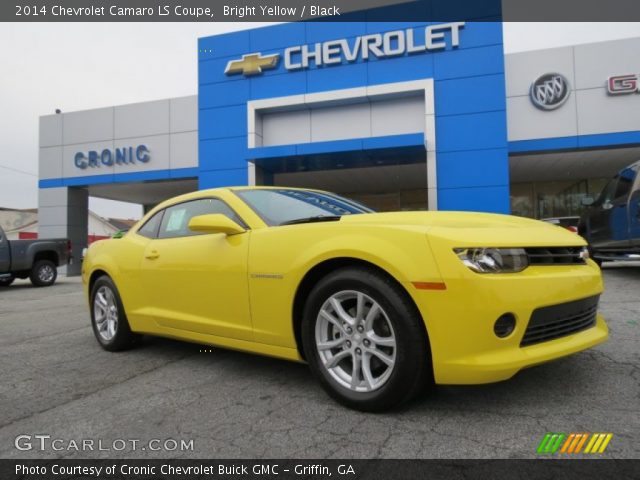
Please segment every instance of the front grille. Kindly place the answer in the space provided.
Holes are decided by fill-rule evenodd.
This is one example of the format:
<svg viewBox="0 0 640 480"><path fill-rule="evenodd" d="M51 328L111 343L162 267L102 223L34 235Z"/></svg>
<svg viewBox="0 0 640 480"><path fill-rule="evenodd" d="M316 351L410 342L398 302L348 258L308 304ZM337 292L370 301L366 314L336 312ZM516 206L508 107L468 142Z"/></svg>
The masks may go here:
<svg viewBox="0 0 640 480"><path fill-rule="evenodd" d="M595 325L597 311L599 299L599 295L566 303L536 309L532 314L520 346L527 346L570 335L589 328Z"/></svg>
<svg viewBox="0 0 640 480"><path fill-rule="evenodd" d="M531 266L544 265L578 264L586 264L585 260L581 257L581 253L584 247L530 247L525 249Z"/></svg>

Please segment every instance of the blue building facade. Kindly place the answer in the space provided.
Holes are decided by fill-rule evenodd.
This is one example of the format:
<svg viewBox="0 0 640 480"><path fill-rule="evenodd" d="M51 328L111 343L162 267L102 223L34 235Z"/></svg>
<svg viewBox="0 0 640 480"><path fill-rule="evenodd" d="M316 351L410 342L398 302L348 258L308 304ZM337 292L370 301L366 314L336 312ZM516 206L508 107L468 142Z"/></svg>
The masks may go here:
<svg viewBox="0 0 640 480"><path fill-rule="evenodd" d="M509 212L509 171L504 58L501 22L413 23L371 22L309 22L291 23L207 37L199 40L198 110L199 188L233 185L282 183L277 174L300 170L316 176L325 170L335 177L354 169L372 169L392 163L418 165L425 169L424 204L418 208ZM325 125L343 125L329 136L320 130ZM423 102L424 122L419 122L419 102ZM300 134L295 134L296 127L304 125ZM412 97L416 102L397 99ZM373 127L365 128L368 120Z"/></svg>

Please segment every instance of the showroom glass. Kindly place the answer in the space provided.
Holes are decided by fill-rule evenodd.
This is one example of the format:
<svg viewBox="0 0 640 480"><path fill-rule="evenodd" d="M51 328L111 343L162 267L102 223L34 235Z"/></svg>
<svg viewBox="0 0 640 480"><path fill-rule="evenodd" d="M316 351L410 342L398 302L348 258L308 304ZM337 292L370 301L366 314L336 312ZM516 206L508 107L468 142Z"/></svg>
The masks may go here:
<svg viewBox="0 0 640 480"><path fill-rule="evenodd" d="M181 203L172 206L165 209L160 228L158 234L158 238L170 238L199 235L203 233L191 231L188 226L190 219L196 216L210 214L223 214L235 222L243 225L242 221L235 213L232 209L219 199L211 198L205 198Z"/></svg>
<svg viewBox="0 0 640 480"><path fill-rule="evenodd" d="M355 214L372 213L371 209L351 200L335 195L319 192L303 190L283 189L252 189L234 191L242 199L270 226L277 225L306 218L319 217L330 217Z"/></svg>
<svg viewBox="0 0 640 480"><path fill-rule="evenodd" d="M587 196L599 197L605 186L611 178L591 178L574 181L550 181L513 183L510 190L511 204L511 213L515 215L540 219L552 217L580 216L585 208L582 204L582 199Z"/></svg>

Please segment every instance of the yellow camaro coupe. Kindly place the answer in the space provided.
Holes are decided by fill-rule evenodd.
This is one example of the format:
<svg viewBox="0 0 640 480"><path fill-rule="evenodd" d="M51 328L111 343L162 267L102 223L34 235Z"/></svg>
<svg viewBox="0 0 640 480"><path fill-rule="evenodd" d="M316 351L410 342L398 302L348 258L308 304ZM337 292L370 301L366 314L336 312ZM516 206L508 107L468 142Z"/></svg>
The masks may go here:
<svg viewBox="0 0 640 480"><path fill-rule="evenodd" d="M382 411L407 400L428 384L476 384L507 380L522 369L584 350L608 339L608 329L597 309L603 286L600 270L588 256L585 240L565 229L538 221L504 215L455 212L411 212L377 213L354 201L327 192L288 188L240 187L199 191L166 201L153 209L122 238L96 242L88 250L82 270L94 333L101 347L114 352L134 345L141 334L156 335L305 362L329 394L346 406L367 411Z"/></svg>

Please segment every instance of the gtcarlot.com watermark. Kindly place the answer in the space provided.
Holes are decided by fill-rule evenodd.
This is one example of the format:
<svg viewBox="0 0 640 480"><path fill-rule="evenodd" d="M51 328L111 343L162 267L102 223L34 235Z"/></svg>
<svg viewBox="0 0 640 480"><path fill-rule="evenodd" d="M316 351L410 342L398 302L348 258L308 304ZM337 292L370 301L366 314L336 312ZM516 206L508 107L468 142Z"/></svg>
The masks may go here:
<svg viewBox="0 0 640 480"><path fill-rule="evenodd" d="M57 438L47 434L23 434L15 437L14 445L17 450L24 451L76 451L80 452L101 451L183 451L194 451L194 440L176 439L171 438L142 440L130 438L117 438L112 440L96 439L71 439Z"/></svg>

